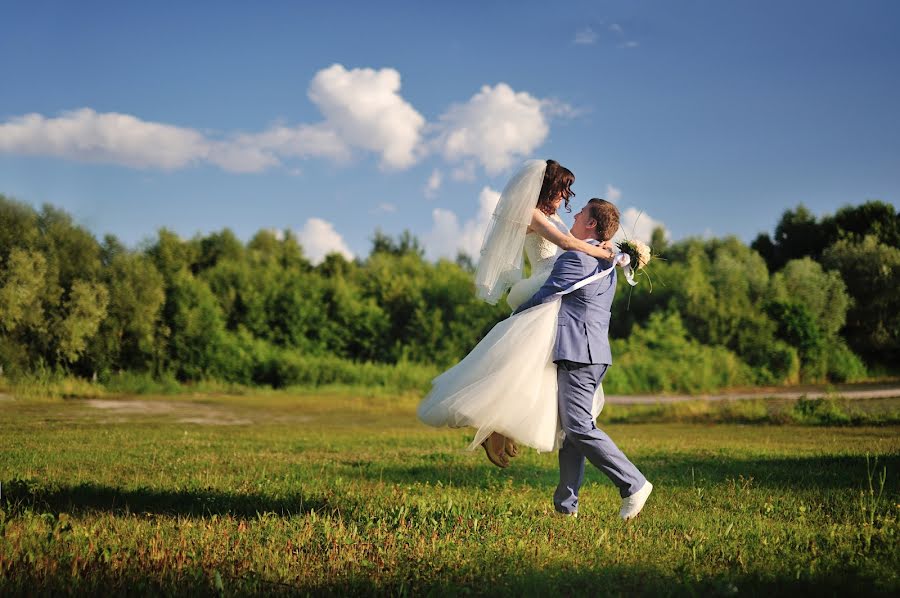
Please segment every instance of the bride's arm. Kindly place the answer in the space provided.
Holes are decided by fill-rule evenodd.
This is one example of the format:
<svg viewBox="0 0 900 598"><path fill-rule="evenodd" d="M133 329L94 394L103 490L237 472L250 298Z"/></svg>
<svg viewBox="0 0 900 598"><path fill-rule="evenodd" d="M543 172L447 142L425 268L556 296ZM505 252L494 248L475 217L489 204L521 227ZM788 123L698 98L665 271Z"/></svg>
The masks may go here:
<svg viewBox="0 0 900 598"><path fill-rule="evenodd" d="M615 254L607 242L597 246L576 238L570 234L565 234L552 224L548 220L539 209L534 209L529 229L566 251L571 250L579 251L599 259L610 260Z"/></svg>

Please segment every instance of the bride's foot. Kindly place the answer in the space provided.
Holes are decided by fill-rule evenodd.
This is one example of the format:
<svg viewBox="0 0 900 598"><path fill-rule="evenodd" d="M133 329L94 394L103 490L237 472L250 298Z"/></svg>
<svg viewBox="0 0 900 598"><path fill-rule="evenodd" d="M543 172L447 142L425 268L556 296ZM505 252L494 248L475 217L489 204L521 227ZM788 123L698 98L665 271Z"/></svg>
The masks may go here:
<svg viewBox="0 0 900 598"><path fill-rule="evenodd" d="M506 439L501 435L493 432L482 444L488 459L495 465L501 468L509 467L509 459L505 451L505 443Z"/></svg>
<svg viewBox="0 0 900 598"><path fill-rule="evenodd" d="M518 445L511 438L505 437L505 441L504 450L507 455L512 458L517 457L519 453Z"/></svg>

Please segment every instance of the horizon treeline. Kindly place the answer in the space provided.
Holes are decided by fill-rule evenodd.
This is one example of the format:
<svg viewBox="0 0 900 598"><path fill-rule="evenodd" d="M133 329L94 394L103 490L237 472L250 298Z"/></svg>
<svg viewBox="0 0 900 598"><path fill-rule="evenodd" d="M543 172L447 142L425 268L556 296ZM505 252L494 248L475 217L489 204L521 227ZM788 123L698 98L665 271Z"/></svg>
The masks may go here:
<svg viewBox="0 0 900 598"><path fill-rule="evenodd" d="M0 194L0 374L12 379L49 372L107 381L126 374L185 382L208 381L274 386L341 384L382 384L424 388L431 376L461 359L508 310L503 302L493 307L474 298L471 257L429 262L416 238L407 232L396 238L375 232L369 256L350 261L335 253L313 266L294 236L262 230L245 244L229 230L183 239L165 228L141 248L128 249L112 234L98 240L63 211L46 205L39 210ZM632 290L620 277L611 326L615 364L605 383L608 392L700 391L731 386L859 380L874 372L894 371L900 358L900 217L892 204L870 201L817 219L802 206L785 212L771 237L762 234L749 246L735 238L683 240L667 244L660 230L653 235L654 255L646 280Z"/></svg>

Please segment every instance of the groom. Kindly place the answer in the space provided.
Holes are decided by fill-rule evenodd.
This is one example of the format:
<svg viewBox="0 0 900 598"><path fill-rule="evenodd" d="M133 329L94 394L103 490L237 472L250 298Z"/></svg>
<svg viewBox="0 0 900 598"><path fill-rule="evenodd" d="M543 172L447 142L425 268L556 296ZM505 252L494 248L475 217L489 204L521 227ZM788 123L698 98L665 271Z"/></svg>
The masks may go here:
<svg viewBox="0 0 900 598"><path fill-rule="evenodd" d="M595 426L591 412L594 394L612 361L608 337L611 305L616 288L616 271L578 290L563 296L558 317L558 330L554 353L557 372L559 415L565 439L559 452L560 482L554 494L554 502L557 512L577 517L579 490L584 478L585 458L605 474L618 488L623 500L619 515L626 520L637 516L652 491L652 486L609 437ZM550 300L554 294L611 265L581 252L567 251L558 258L548 279L533 297L518 307L516 313ZM578 238L594 244L611 239L619 227L619 212L611 202L594 198L575 217L571 233Z"/></svg>

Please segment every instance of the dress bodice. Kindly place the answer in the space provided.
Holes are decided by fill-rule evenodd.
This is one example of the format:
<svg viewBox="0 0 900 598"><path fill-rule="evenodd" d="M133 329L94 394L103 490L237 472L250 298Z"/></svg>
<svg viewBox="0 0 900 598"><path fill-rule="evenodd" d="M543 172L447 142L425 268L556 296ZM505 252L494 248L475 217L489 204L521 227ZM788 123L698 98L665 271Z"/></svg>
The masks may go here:
<svg viewBox="0 0 900 598"><path fill-rule="evenodd" d="M556 259L562 250L552 242L543 238L542 236L535 232L530 232L525 236L524 247L525 253L531 265L531 276L551 270ZM547 217L551 224L557 227L563 234L568 235L569 233L568 229L561 219L556 213Z"/></svg>

